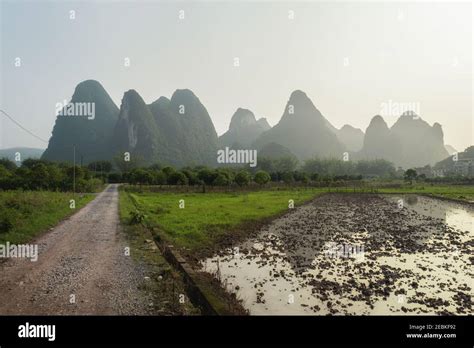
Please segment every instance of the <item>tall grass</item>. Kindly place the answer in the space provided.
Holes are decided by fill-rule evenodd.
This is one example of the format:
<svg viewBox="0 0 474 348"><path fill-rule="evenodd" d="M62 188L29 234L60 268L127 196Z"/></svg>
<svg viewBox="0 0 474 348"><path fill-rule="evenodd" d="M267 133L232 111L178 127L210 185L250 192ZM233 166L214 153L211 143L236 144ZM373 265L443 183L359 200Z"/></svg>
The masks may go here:
<svg viewBox="0 0 474 348"><path fill-rule="evenodd" d="M72 193L41 191L27 191L15 190L13 191L0 191L0 243L4 243L8 241L15 244L25 243L45 231L54 226L63 219L72 214L93 199L94 195L90 194L75 194L76 208L70 209L70 200L73 198Z"/></svg>

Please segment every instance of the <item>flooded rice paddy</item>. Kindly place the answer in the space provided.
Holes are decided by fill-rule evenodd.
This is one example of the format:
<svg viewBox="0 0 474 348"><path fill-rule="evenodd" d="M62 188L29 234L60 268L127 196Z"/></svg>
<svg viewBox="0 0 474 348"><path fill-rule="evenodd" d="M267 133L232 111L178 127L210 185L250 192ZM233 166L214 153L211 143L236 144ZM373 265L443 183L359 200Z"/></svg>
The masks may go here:
<svg viewBox="0 0 474 348"><path fill-rule="evenodd" d="M295 209L263 228L256 237L248 240L232 250L227 250L202 262L203 269L219 278L230 291L236 293L251 314L371 315L384 314L450 314L463 315L472 314L474 246L474 206L470 206L421 196L330 194L319 197L308 204Z"/></svg>

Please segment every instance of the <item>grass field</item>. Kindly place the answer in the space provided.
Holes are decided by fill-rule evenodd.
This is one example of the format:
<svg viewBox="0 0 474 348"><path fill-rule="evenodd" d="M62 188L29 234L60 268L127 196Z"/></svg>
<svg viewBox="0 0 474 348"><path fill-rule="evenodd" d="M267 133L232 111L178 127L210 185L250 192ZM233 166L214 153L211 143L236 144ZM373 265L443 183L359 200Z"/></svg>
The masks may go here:
<svg viewBox="0 0 474 348"><path fill-rule="evenodd" d="M384 188L379 190L379 192L384 193L407 193L428 194L441 197L465 201L474 201L474 186L456 185L437 185L433 186L429 185L420 185L408 186L409 185L399 188Z"/></svg>
<svg viewBox="0 0 474 348"><path fill-rule="evenodd" d="M89 202L94 198L93 194L76 195L76 209L71 209L69 202L72 198L72 193L40 191L4 191L0 193L0 243L9 242L13 244L25 243L45 231L59 223L63 219L72 214Z"/></svg>
<svg viewBox="0 0 474 348"><path fill-rule="evenodd" d="M121 192L121 216L127 216L130 211L130 202L133 201L146 216L146 220L149 225L158 227L163 232L168 240L178 246L188 248L192 250L213 245L216 240L238 225L247 222L257 221L288 210L289 200L293 200L295 205L305 202L327 190L321 189L306 188L304 189L265 191L242 193L186 193L129 193ZM184 200L184 208L180 208L180 200Z"/></svg>
<svg viewBox="0 0 474 348"><path fill-rule="evenodd" d="M200 248L213 246L214 242L240 225L261 220L265 218L271 217L288 210L289 199L293 199L295 204L301 204L324 192L338 192L357 193L361 192L411 194L429 194L441 197L466 201L474 200L474 186L446 185L410 185L406 184L399 187L373 187L355 188L351 187L327 188L295 188L229 193L196 193L150 192L145 189L141 192L127 188L121 192L121 214L123 218L127 219L131 211L135 210L135 206L146 215L146 222L149 226L158 228L166 239L177 246L196 250ZM180 208L180 200L183 200L184 208Z"/></svg>
<svg viewBox="0 0 474 348"><path fill-rule="evenodd" d="M368 185L364 187L346 187L332 188L331 191L336 192L363 192L397 194L419 194L430 195L462 201L474 201L474 186L462 185L445 185L415 184L413 185L405 184L399 185Z"/></svg>

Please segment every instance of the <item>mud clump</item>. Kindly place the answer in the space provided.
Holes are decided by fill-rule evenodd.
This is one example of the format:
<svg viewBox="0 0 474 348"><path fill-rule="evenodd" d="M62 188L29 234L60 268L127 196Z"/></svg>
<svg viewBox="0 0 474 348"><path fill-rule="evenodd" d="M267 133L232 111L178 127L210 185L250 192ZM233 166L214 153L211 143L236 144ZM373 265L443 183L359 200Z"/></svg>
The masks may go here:
<svg viewBox="0 0 474 348"><path fill-rule="evenodd" d="M415 314L420 313L443 314L472 314L472 291L468 284L472 278L472 267L474 247L472 232L447 225L445 216L437 216L432 212L447 207L451 203L429 198L418 198L416 210L409 205L400 208L396 201L380 195L360 194L328 194L288 213L262 228L257 236L239 246L241 253L240 257L223 252L219 257L220 266L231 263L234 268L227 269L228 275L233 274L240 288L239 294L243 296L251 313L266 314L279 313L304 314ZM294 306L286 300L290 294L299 306ZM474 219L473 209L469 218Z"/></svg>

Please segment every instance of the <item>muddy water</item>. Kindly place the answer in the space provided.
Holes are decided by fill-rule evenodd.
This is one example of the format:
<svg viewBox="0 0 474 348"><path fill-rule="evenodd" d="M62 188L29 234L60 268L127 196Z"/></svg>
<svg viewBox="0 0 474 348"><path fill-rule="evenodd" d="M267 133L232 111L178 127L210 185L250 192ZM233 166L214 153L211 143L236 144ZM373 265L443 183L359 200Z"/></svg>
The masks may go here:
<svg viewBox="0 0 474 348"><path fill-rule="evenodd" d="M314 314L318 315L417 314L472 314L474 243L474 207L420 196L347 195L335 194L322 196L311 203L296 209L263 228L255 238L249 240L232 250L228 250L202 262L203 268L220 279L229 290L236 293L251 314Z"/></svg>

